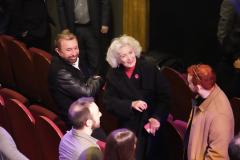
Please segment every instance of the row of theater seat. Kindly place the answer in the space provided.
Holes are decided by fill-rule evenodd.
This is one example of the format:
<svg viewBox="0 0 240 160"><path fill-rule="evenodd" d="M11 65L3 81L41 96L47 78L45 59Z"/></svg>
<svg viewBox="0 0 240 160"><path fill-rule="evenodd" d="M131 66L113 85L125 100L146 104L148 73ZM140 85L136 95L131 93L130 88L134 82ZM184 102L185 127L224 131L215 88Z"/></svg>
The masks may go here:
<svg viewBox="0 0 240 160"><path fill-rule="evenodd" d="M19 150L27 157L32 160L42 160L40 159L49 160L58 159L58 146L61 138L66 131L66 127L63 121L60 120L57 115L42 106L38 105L29 105L29 100L19 93L13 90L5 88L0 88L0 126L4 127L13 137Z"/></svg>
<svg viewBox="0 0 240 160"><path fill-rule="evenodd" d="M4 62L8 62L8 67L5 63L5 66L0 66L1 69L4 68L3 72L0 70L0 76L1 83L5 86L13 88L22 93L33 100L33 101L42 103L47 105L48 108L53 111L57 111L56 106L55 109L49 100L50 94L48 93L47 78L48 69L51 59L51 55L45 52L38 49L34 48L27 49L24 44L10 37L6 36L1 36L0 39L1 44L3 53L0 56L5 58ZM186 127L186 123L180 120L174 120L179 119L187 120L185 115L188 114L181 109L181 113L173 112L173 117L168 119L167 125L165 126L167 131L165 135L166 139L171 140L179 154L174 154L179 156L182 146L182 141ZM112 130L117 128L117 124L111 123L110 125L109 122L113 122L114 117L106 112L100 104L100 108L103 112L103 116L102 120L103 124L103 128L109 132ZM28 109L34 114L36 110L32 108L38 108L39 113L39 108L37 105L31 105ZM186 104L176 101L172 100L172 104L180 108L179 104L184 105ZM41 114L37 113L36 115L46 115L46 111L42 106L40 110L45 110L40 112ZM167 68L161 72L168 73L168 71L175 71ZM7 74L5 71L6 67L8 69ZM173 96L177 92L172 92ZM184 102L189 102L188 99ZM183 117L181 114L185 113ZM54 153L54 151L48 150ZM25 154L29 156L29 153ZM26 106L30 103L28 102ZM47 96L48 98L43 97ZM174 80L177 78L173 78ZM6 78L11 77L13 78ZM38 120L39 118L35 119Z"/></svg>
<svg viewBox="0 0 240 160"><path fill-rule="evenodd" d="M195 97L194 96L189 88L185 77L181 74L175 70L168 67L164 67L161 71L165 76L169 82L170 84L171 99L172 97L171 104L171 111L170 111L174 118L187 122L190 114L192 104L191 103L191 99ZM230 99L231 106L233 111L235 122L235 127L234 132L235 130L235 135L239 133L240 131L240 97L234 97Z"/></svg>
<svg viewBox="0 0 240 160"><path fill-rule="evenodd" d="M16 143L19 150L31 160L37 160L42 159L47 160L58 159L58 146L61 138L66 131L65 123L61 121L56 114L39 105L29 105L29 102L27 98L17 92L10 89L4 88L0 88L0 126L3 126L13 137ZM164 126L164 131L161 140L165 142L163 143L169 145L165 147L168 154L170 159L176 159L176 157L181 157L183 149L183 140L184 134L186 127L186 123L179 120L175 120L171 114L168 118L167 122Z"/></svg>
<svg viewBox="0 0 240 160"><path fill-rule="evenodd" d="M53 101L48 89L48 71L52 56L48 53L42 50L35 48L27 48L25 44L17 40L12 37L5 35L0 35L0 83L3 87L7 87L16 90L24 95L34 102L37 102L44 105L49 109L57 113L57 108Z"/></svg>
<svg viewBox="0 0 240 160"><path fill-rule="evenodd" d="M59 126L64 133L66 129L63 122L54 113L50 114L50 110L57 113L57 109L49 93L47 80L49 64L50 64L52 56L46 52L36 48L32 48L28 49L24 44L11 37L4 35L0 35L0 82L3 86L12 88L22 93L31 99L31 102L37 102L38 104L42 104L46 107L42 107L38 105L31 105L29 108L33 115L43 115L49 118ZM186 125L191 109L191 100L193 95L189 88L183 75L176 71L168 67L163 67L161 71L170 83L171 101L171 109L170 111L171 115L168 120L168 132L174 133L167 138L169 138L175 141L180 140L179 146L182 146L182 142L187 125ZM117 127L117 125L116 118L107 112L101 104L100 108L103 113L102 124L103 127L108 133ZM240 112L240 101L237 97L231 100L234 113L235 121L235 133L238 133L240 129L240 117L238 116ZM29 101L21 101L25 106L29 106ZM116 122L114 123L109 124L109 122ZM43 119L47 119L42 117Z"/></svg>

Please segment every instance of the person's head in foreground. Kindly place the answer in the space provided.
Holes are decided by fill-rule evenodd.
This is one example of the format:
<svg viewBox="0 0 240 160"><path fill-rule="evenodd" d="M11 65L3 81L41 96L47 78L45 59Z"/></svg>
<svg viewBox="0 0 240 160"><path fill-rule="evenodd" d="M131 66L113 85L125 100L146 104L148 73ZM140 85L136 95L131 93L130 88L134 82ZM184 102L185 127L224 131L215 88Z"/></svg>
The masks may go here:
<svg viewBox="0 0 240 160"><path fill-rule="evenodd" d="M134 160L135 158L135 152L137 139L134 133L128 129L122 128L123 129L119 129L115 130L112 132L110 134L107 138L106 142L106 146L104 156L104 160Z"/></svg>
<svg viewBox="0 0 240 160"><path fill-rule="evenodd" d="M87 97L89 98L83 97L85 98L80 98L71 105L69 109L68 115L69 119L71 122L74 129L82 130L85 129L88 133L88 131L92 132L93 129L101 127L100 126L100 118L102 115L102 113L100 112L98 107L94 101L95 100L91 97Z"/></svg>
<svg viewBox="0 0 240 160"><path fill-rule="evenodd" d="M189 85L190 89L195 93L199 94L202 98L206 98L214 87L216 82L216 75L213 70L209 65L203 64L199 64L195 65L191 65L187 70L187 78Z"/></svg>

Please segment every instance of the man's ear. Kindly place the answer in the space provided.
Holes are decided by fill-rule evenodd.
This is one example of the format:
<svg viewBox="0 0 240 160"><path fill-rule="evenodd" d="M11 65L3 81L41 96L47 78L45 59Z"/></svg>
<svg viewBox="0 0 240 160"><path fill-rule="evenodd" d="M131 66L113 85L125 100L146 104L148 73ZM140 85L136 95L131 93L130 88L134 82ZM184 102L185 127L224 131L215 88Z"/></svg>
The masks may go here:
<svg viewBox="0 0 240 160"><path fill-rule="evenodd" d="M91 127L93 123L94 122L90 119L89 118L86 122L86 126Z"/></svg>
<svg viewBox="0 0 240 160"><path fill-rule="evenodd" d="M55 51L59 54L60 54L59 49L60 48L55 48Z"/></svg>
<svg viewBox="0 0 240 160"><path fill-rule="evenodd" d="M198 90L202 89L203 87L199 84L196 85L196 86Z"/></svg>

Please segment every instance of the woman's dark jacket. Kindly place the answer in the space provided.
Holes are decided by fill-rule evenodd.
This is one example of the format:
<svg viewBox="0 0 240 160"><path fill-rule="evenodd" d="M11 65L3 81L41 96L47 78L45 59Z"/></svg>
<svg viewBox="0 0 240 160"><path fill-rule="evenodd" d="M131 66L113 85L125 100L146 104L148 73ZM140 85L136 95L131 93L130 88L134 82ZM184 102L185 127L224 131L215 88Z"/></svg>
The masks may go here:
<svg viewBox="0 0 240 160"><path fill-rule="evenodd" d="M144 125L149 121L147 120L151 117L157 118L161 123L165 120L168 114L169 108L170 96L169 91L169 87L167 82L157 67L147 62L142 58L136 60L137 61L135 69L130 79L127 76L124 71L124 66L119 66L118 68L114 68L110 69L106 77L107 81L105 87L104 104L107 110L118 117L120 125L119 127L125 127L130 129L134 131L138 138L138 139L144 137L143 135L146 135L146 131L144 129ZM142 112L137 111L131 107L131 103L136 100L141 100L145 101L148 105L148 109Z"/></svg>

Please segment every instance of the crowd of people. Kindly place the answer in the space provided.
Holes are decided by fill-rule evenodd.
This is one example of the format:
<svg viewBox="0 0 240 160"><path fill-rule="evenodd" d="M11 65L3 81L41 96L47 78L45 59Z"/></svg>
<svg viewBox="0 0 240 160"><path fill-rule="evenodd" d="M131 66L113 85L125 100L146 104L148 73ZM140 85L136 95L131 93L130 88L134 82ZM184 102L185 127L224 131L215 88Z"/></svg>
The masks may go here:
<svg viewBox="0 0 240 160"><path fill-rule="evenodd" d="M138 41L133 37L125 35L113 39L109 47L105 46L110 27L110 0L97 1L93 0L59 0L58 5L60 25L62 30L56 37L53 56L50 67L48 80L50 91L59 109L59 115L66 123L69 129L62 139L59 145L59 160L151 160L164 158L164 156L158 153L157 145L163 145L159 140L162 127L166 122L170 111L170 85L156 65L151 63L142 55L142 48ZM222 89L216 84L216 74L212 67L206 64L193 64L186 69L188 85L195 96L192 102L192 109L184 139L183 160L205 160L209 159L220 160L240 160L240 141L239 136L234 137L234 118L230 102ZM4 32L18 38L30 46L34 46L50 52L50 28L49 23L54 24L47 12L45 1L41 0L34 2L6 1L6 10L7 16L5 21L11 25ZM12 138L4 129L0 127L0 159L27 159L23 154L19 152ZM118 128L107 135L100 125L102 114L94 100L101 91L103 91L103 105L108 112L116 117L119 123ZM106 57L106 61L109 65L108 71L102 76L99 68L103 63L100 58ZM221 31L221 26L218 34L220 42L230 46L229 39L224 40L228 33ZM18 14L24 9L32 13L38 12L37 16L30 17L27 11L23 15ZM105 147L98 145L104 141ZM233 64L238 66L237 61ZM237 52L232 50L228 52ZM30 25L22 25L26 23ZM239 57L234 60L239 60Z"/></svg>
<svg viewBox="0 0 240 160"><path fill-rule="evenodd" d="M106 59L111 67L107 73L103 100L105 108L111 113L116 116L119 121L119 128L126 128L134 133L136 137L133 142L134 154L134 159L158 159L163 155L154 154L154 150L156 143L151 143L152 140L156 141L159 135L158 132L166 120L169 113L169 107L170 96L168 83L157 67L147 62L141 55L141 47L138 41L129 36L124 35L113 40L108 50ZM186 132L184 144L184 159L229 159L228 150L228 146L234 135L234 120L232 110L228 98L216 83L216 75L211 67L205 64L191 65L187 70L187 78L190 89L196 94L196 99L193 100L193 107L190 115L189 124ZM80 103L81 99L77 100L80 97L93 96L100 90L100 76L82 79L78 78L76 72L65 72L70 68L79 73L83 74L83 69L74 65L75 61L79 63L78 56L79 51L76 38L70 32L65 30L60 35L67 32L67 36L60 36L56 39L59 44L56 49L59 58L67 62L68 67L61 68L50 73L50 78L54 73L59 77L51 80L56 84L61 81L63 86L59 85L53 93L53 95L57 95L61 93L69 97L78 91L86 90L88 94L77 93L71 103L76 100L69 109L70 104L63 106L65 115L68 109L68 118L73 127L64 137L61 142L59 150L60 154L60 159L64 152L72 155L71 156L81 155L96 154L91 148L89 153L82 153L81 149L84 145L90 148L96 146L97 152L102 152L96 144L97 140L91 136L93 129L99 127L101 113L96 108L95 116L87 116L91 111L83 116L79 110L78 115L79 121L73 119L73 106L77 106L82 109L85 108L80 106L87 103ZM107 146L115 144L113 137L114 133L117 135L116 131L110 134L106 142L106 147L105 160L109 156L118 156L110 154L118 154L119 149ZM88 143L81 141L83 135L82 130L88 131L88 138L92 139L92 143L89 147ZM83 126L90 129L85 129L76 127L75 122L80 123L80 118L84 121ZM74 135L78 137L77 143L85 143L75 147L69 147L77 140L73 140ZM90 82L98 81L97 89L93 89ZM86 88L74 91L74 86L82 85ZM62 47L66 44L73 44L65 49ZM126 149L131 153L130 144ZM71 82L77 77L78 82ZM112 148L117 150L111 152ZM69 39L69 34L73 37ZM65 50L70 52L60 52ZM90 91L95 91L92 95ZM53 60L52 66L55 65ZM61 100L65 100L62 96ZM88 121L89 118L93 122ZM70 136L72 140L68 140Z"/></svg>
<svg viewBox="0 0 240 160"><path fill-rule="evenodd" d="M150 160L163 158L165 156L158 154L157 146L161 145L159 139L161 128L166 121L170 110L170 94L168 82L157 67L146 60L141 54L141 47L138 41L130 36L124 35L114 39L108 49L106 59L111 68L108 70L105 83L102 77L93 73L79 56L81 49L79 49L77 37L67 29L57 35L55 42L55 49L56 53L53 57L50 67L49 76L49 84L51 93L59 108L60 117L64 120L70 129L63 137L59 145L59 159L63 159L110 160ZM196 64L187 68L187 79L189 87L195 95L187 129L184 140L184 159L192 160L195 159L210 159L225 160L229 159L229 155L236 156L238 140L231 141L234 136L234 120L233 113L228 98L216 83L216 74L210 66L205 64ZM103 104L107 111L112 114L118 119L119 125L119 129L112 132L107 137L104 131L100 126L100 118L102 114L93 98L104 88ZM26 159L17 149L12 139L8 137L10 148ZM103 150L98 143L101 140L107 142ZM8 153L8 148L2 151L5 157ZM3 136L9 136L4 132Z"/></svg>

